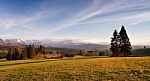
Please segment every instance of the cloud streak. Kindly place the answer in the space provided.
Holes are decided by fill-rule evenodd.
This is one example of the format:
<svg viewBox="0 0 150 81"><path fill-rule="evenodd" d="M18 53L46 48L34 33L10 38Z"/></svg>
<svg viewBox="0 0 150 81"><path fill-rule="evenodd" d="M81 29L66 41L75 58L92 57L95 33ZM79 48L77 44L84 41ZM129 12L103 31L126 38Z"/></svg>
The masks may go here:
<svg viewBox="0 0 150 81"><path fill-rule="evenodd" d="M141 13L134 15L136 14L129 14L131 15L125 14L112 16L101 18L91 20L79 23L80 24L87 24L102 23L109 23L114 22L112 23L121 22L128 22L130 24L134 24L132 23L137 24L148 21L150 20L150 12L143 12L145 13Z"/></svg>
<svg viewBox="0 0 150 81"><path fill-rule="evenodd" d="M0 27L7 29L11 29L10 28L19 26L24 28L28 30L32 30L33 32L33 29L36 30L34 26L33 28L33 26L36 22L44 20L53 18L54 17L58 14L64 11L64 9L59 9L59 11L54 10L54 9L46 7L48 6L47 1L44 1L40 6L39 5L35 11L35 9L32 11L30 11L31 13L27 15L17 15L17 16L13 14L9 14L9 12L2 13L6 16L2 18L4 19L2 20L0 20Z"/></svg>
<svg viewBox="0 0 150 81"><path fill-rule="evenodd" d="M111 5L106 5L108 6L106 10L106 8L104 9L103 5L102 8L99 9L99 5L102 5L99 3L102 3L98 1L100 0L93 0L92 4L88 7L86 8L88 9L85 9L81 11L80 11L73 17L67 20L63 21L58 25L55 27L56 28L48 31L46 31L50 33L58 31L64 29L68 27L70 27L74 25L78 24L78 23L90 18L103 13L111 11L110 7L111 8L114 8L115 6L120 4L120 2L114 4L110 6Z"/></svg>
<svg viewBox="0 0 150 81"><path fill-rule="evenodd" d="M123 10L129 10L133 8L137 9L141 9L150 8L149 3L150 5L150 2L144 2L148 0L146 0L134 1L136 0L130 1L132 0L123 0L117 1L119 0L113 0L106 2L102 0L90 0L92 1L90 5L89 5L84 9L81 10L77 12L74 13L77 13L72 16L57 23L53 29L46 31L47 33L51 33L59 31L66 28L71 27L75 25L83 24L98 23L104 23L118 21L132 21L131 23L137 24L143 22L148 21L149 19L149 12L139 13L141 14L135 13L133 15L131 11L131 14L123 15L117 15L117 16L112 14L111 17L107 16L95 18L92 17L99 16L100 16L104 14L108 14L112 12L117 12ZM2 24L0 25L1 27L5 27L5 29L9 29L16 26L21 26L30 31L31 30L35 29L34 24L35 23L39 21L44 20L48 18L57 16L57 14L62 13L63 13L63 8L61 11L60 9L57 11L49 9L46 8L47 5L45 1L39 8L40 8L39 11L34 12L32 15L22 16L24 17L11 18L7 18L3 20L0 21ZM139 18L142 20L135 21L133 21L138 19ZM41 30L36 30L39 31Z"/></svg>
<svg viewBox="0 0 150 81"><path fill-rule="evenodd" d="M57 25L56 24L55 29L52 29L47 32L52 33L69 27L80 24L84 24L97 23L101 22L102 23L118 21L125 21L123 22L127 21L129 21L127 22L132 21L131 23L135 23L137 24L143 22L148 21L150 16L149 15L150 11L142 13L138 14L140 13L133 13L134 9L141 9L150 8L150 5L149 7L150 2L143 2L147 0L135 1L127 0L123 0L117 1L119 0L113 0L107 3L105 3L101 0L93 0L93 1L87 8L80 11L71 18L63 21ZM122 11L125 10L127 11L130 10L133 12L123 12L126 14L126 13L130 13L126 15L122 15L120 16L118 12L117 16L113 15L110 16L112 17L108 17L106 16L105 18L105 16L101 18L101 17L98 19L92 19L92 18L96 16L100 16L104 14L109 14L109 13ZM88 19L91 19L93 20L92 21L88 21ZM136 20L139 19L138 21ZM132 10L133 8L133 11Z"/></svg>

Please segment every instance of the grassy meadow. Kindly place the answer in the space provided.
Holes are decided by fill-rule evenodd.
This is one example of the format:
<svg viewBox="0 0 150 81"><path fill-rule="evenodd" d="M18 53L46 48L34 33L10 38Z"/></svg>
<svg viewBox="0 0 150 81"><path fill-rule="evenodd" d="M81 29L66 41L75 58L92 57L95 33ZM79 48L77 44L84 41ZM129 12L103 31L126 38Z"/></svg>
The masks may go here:
<svg viewBox="0 0 150 81"><path fill-rule="evenodd" d="M54 59L50 59L30 60L26 60L10 61L6 61L0 62L0 81L109 81L149 81L150 79L150 57L105 57L101 58L74 58Z"/></svg>

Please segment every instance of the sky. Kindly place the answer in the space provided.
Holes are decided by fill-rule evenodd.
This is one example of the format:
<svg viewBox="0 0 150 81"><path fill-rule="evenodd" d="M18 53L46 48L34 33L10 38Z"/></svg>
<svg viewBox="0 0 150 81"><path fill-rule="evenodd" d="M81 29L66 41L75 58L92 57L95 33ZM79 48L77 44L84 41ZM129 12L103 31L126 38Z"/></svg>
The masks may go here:
<svg viewBox="0 0 150 81"><path fill-rule="evenodd" d="M103 42L110 42L113 32L115 29L119 32L122 25L124 25L126 29L131 42L131 44L135 44L142 45L140 44L150 45L150 0L0 0L0 37L3 38L17 38L25 40L34 39L40 39L38 40L47 39L77 39L90 42L96 43Z"/></svg>

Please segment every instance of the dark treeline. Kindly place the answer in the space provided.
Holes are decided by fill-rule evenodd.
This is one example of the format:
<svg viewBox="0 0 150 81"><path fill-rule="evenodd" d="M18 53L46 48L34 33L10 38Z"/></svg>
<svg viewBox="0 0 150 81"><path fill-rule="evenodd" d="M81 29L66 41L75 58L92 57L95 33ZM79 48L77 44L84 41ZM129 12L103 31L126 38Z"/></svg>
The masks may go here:
<svg viewBox="0 0 150 81"><path fill-rule="evenodd" d="M47 48L41 45L39 46L35 46L34 44L32 45L25 45L27 46L20 48L22 47L12 47L9 49L7 54L6 57L7 60L18 60L31 59L38 58L36 59L41 58L56 58L69 57L73 57L77 55L84 56L106 56L110 55L110 51L108 50L78 50L63 48Z"/></svg>
<svg viewBox="0 0 150 81"><path fill-rule="evenodd" d="M17 60L30 59L34 58L37 54L46 54L46 52L47 52L45 47L41 45L39 46L35 46L34 44L32 45L26 45L25 48L16 47L12 47L8 50L8 54L6 55L6 59L9 60Z"/></svg>

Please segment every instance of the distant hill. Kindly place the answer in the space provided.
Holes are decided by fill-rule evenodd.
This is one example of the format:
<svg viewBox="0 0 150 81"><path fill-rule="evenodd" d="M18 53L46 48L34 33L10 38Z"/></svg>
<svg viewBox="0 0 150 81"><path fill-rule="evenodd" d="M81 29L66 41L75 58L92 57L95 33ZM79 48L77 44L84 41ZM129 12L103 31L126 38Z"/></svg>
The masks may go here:
<svg viewBox="0 0 150 81"><path fill-rule="evenodd" d="M92 50L109 50L110 49L110 45L108 44L103 45L105 44L64 44L62 45L53 46L51 47L64 48L78 49ZM132 45L132 50L139 49L145 48L144 47L144 45ZM150 48L150 46L146 45L148 46L145 47Z"/></svg>
<svg viewBox="0 0 150 81"><path fill-rule="evenodd" d="M81 44L77 45L63 45L58 47L65 48L77 49L88 50L99 50L97 49L105 50L110 48L110 45L106 45L94 44Z"/></svg>
<svg viewBox="0 0 150 81"><path fill-rule="evenodd" d="M150 56L150 48L144 48L146 49L142 48L144 49L137 49L133 50L133 55L139 55L142 56L140 55L145 56Z"/></svg>
<svg viewBox="0 0 150 81"><path fill-rule="evenodd" d="M144 48L144 46L147 48L150 48L150 45L137 45L132 45L132 49L135 50L136 49L140 49Z"/></svg>
<svg viewBox="0 0 150 81"><path fill-rule="evenodd" d="M43 45L47 47L62 48L76 49L80 50L78 49L91 50L109 50L110 46L109 42L92 43L88 42L83 42L82 40L70 39L51 39L35 40L30 40L14 39L4 39L0 38L0 48L8 48L10 46L22 46L31 44L38 45ZM132 45L132 49L134 50L135 49L140 49L144 48L144 45ZM145 47L150 48L150 46L146 45L148 46Z"/></svg>

